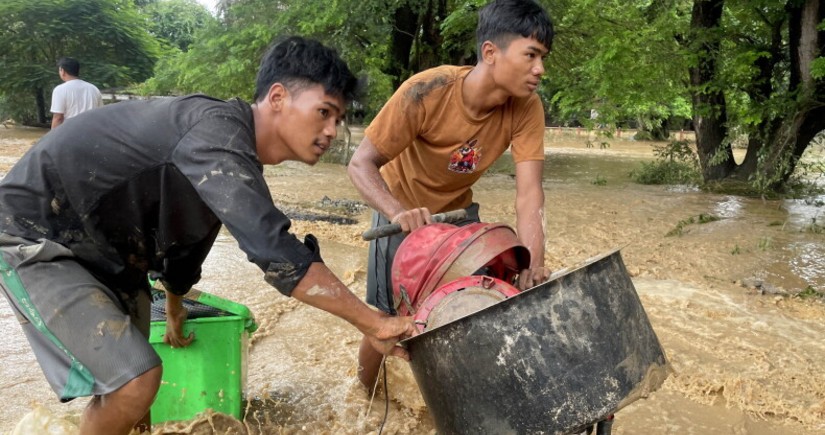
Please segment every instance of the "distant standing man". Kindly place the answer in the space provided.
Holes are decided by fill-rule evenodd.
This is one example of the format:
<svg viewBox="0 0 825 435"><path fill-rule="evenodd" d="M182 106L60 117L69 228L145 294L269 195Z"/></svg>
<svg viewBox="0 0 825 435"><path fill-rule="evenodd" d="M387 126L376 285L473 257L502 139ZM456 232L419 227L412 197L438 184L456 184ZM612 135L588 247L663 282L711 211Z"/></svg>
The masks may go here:
<svg viewBox="0 0 825 435"><path fill-rule="evenodd" d="M545 71L543 61L551 47L554 32L548 13L533 0L494 0L480 11L477 29L477 64L473 66L440 66L415 75L402 84L366 130L364 138L351 159L348 174L359 192L374 210L373 226L398 222L405 233L432 222L431 214L461 209L467 209L469 220L460 224L479 222L479 205L474 202L471 187L492 164L509 148L515 161L517 234L531 254L530 268L520 272L518 286L525 289L546 281L551 273L544 265L545 252L543 171L544 155L544 112L542 104L535 92ZM367 302L390 314L395 314L391 278L391 268L395 252L406 234L375 240L370 245L367 284ZM364 340L359 353L359 380L371 390L382 358Z"/></svg>
<svg viewBox="0 0 825 435"><path fill-rule="evenodd" d="M102 95L96 86L79 78L80 63L76 60L68 57L63 57L57 63L59 75L64 82L53 89L51 110L53 114L51 128L55 128L60 125L67 119L89 110L103 106Z"/></svg>

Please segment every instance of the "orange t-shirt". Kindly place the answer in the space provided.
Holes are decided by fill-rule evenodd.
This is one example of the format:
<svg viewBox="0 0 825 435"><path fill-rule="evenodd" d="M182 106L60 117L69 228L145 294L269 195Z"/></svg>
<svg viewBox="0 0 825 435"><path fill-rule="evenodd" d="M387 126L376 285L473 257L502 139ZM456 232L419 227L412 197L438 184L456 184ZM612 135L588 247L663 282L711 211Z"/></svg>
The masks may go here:
<svg viewBox="0 0 825 435"><path fill-rule="evenodd" d="M365 134L383 156L391 160L381 168L381 173L392 194L407 208L426 207L433 213L465 208L473 201L471 187L492 164L512 145L512 156L516 163L532 160L544 160L543 136L544 132L544 112L540 99L534 94L526 98L512 98L486 115L476 118L471 116L463 104L462 93L463 80L473 67L441 66L417 74L402 84L366 130Z"/></svg>

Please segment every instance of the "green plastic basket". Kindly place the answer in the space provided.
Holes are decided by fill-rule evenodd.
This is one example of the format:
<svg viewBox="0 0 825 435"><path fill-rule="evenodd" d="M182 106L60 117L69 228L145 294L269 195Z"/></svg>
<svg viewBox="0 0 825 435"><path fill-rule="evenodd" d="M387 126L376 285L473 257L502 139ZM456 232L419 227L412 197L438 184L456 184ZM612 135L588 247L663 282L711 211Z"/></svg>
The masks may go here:
<svg viewBox="0 0 825 435"><path fill-rule="evenodd" d="M153 424L169 421L189 420L208 409L241 418L243 396L246 380L246 371L249 336L258 328L249 309L242 305L210 294L192 290L185 296L184 305L189 311L189 317L184 325L184 336L194 331L195 339L188 347L174 348L163 343L166 324L165 319L165 302L161 292L153 304L153 318L150 329L150 343L163 361L163 375L159 391L151 409L151 420Z"/></svg>

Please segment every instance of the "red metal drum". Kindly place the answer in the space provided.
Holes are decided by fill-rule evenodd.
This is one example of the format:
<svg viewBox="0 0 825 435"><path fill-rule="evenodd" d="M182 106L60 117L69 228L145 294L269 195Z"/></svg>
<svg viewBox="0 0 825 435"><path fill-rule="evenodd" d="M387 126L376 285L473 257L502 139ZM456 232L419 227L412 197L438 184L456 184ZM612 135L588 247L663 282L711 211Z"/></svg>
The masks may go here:
<svg viewBox="0 0 825 435"><path fill-rule="evenodd" d="M475 275L457 279L438 288L425 299L414 316L415 323L420 332L428 331L474 313L514 295L518 294L520 290L505 282L491 276Z"/></svg>
<svg viewBox="0 0 825 435"><path fill-rule="evenodd" d="M392 277L395 307L399 315L417 314L428 300L427 314L431 313L439 302L444 302L447 294L471 287L476 290L466 292L460 296L466 298L473 294L477 302L461 305L473 305L486 298L492 304L518 291L510 284L520 271L529 267L530 260L529 251L519 241L515 233L509 226L499 223L475 223L460 227L442 223L434 223L415 230L406 237L397 250L392 269ZM496 279L472 278L474 274ZM439 296L433 295L437 291L441 292ZM452 300L455 296L445 300ZM432 294L435 298L430 300Z"/></svg>

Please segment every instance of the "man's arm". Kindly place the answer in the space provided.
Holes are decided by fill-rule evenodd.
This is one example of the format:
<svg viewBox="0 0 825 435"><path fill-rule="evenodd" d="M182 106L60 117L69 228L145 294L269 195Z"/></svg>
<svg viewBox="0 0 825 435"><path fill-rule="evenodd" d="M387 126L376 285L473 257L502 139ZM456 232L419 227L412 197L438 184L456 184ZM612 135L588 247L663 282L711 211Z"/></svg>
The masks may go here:
<svg viewBox="0 0 825 435"><path fill-rule="evenodd" d="M547 280L550 275L550 270L544 266L545 248L545 239L544 192L542 184L542 178L544 162L540 160L531 160L516 163L516 197L517 231L520 241L529 249L531 256L530 270L522 271L519 277L519 287L523 290L539 284Z"/></svg>
<svg viewBox="0 0 825 435"><path fill-rule="evenodd" d="M398 341L411 335L415 330L412 317L393 317L370 308L353 294L323 263L317 262L311 265L307 272L292 292L293 297L305 303L328 312L349 322L368 337L373 347L382 354L397 356L409 360L409 355L406 350L395 345Z"/></svg>
<svg viewBox="0 0 825 435"><path fill-rule="evenodd" d="M52 112L51 128L53 129L62 124L65 119L64 114L66 111L66 105L65 96L63 90L66 88L59 85L53 89L51 100L50 112Z"/></svg>
<svg viewBox="0 0 825 435"><path fill-rule="evenodd" d="M51 123L51 128L53 129L60 125L64 122L64 114L62 113L53 113L53 115Z"/></svg>
<svg viewBox="0 0 825 435"><path fill-rule="evenodd" d="M396 356L409 360L409 354L405 349L396 346L397 342L412 335L415 331L412 317L396 317L371 309L359 299L322 263L316 262L311 265L304 276L293 290L291 296L302 302L328 312L349 322L365 335L376 350L382 354ZM194 333L183 336L183 326L187 316L187 311L182 304L183 296L166 291L166 332L162 340L173 347L186 347L195 339Z"/></svg>
<svg viewBox="0 0 825 435"><path fill-rule="evenodd" d="M188 337L183 337L183 326L189 312L182 306L183 296L166 291L166 301L165 305L166 315L166 326L165 333L163 337L163 342L174 348L188 346L194 339L194 332L190 332Z"/></svg>
<svg viewBox="0 0 825 435"><path fill-rule="evenodd" d="M408 210L390 193L389 188L379 172L380 167L389 161L382 155L366 135L352 157L347 169L349 178L361 195L371 207L390 219L394 223L400 224L404 232L409 232L419 227L432 222L430 211L426 208L417 208Z"/></svg>

